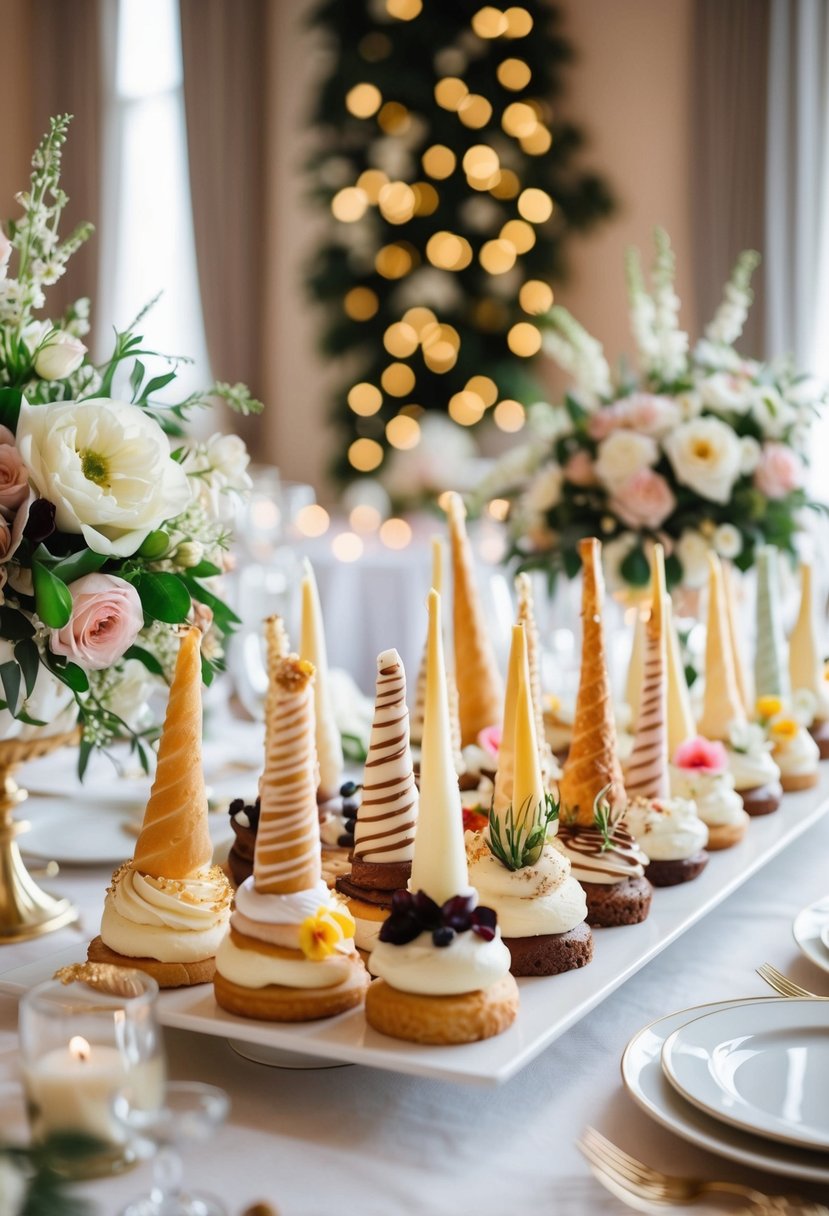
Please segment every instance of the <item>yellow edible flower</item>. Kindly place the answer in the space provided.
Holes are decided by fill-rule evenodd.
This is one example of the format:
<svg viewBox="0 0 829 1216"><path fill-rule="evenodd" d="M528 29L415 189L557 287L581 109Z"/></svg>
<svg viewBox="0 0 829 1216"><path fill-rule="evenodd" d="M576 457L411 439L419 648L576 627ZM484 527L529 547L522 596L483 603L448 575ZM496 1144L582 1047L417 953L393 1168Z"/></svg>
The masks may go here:
<svg viewBox="0 0 829 1216"><path fill-rule="evenodd" d="M341 913L333 913L332 909L322 906L315 913L304 920L299 928L299 945L306 958L315 961L320 961L332 954L337 945L346 935L341 924L342 918Z"/></svg>
<svg viewBox="0 0 829 1216"><path fill-rule="evenodd" d="M770 719L781 713L782 709L782 702L780 698L775 696L766 695L759 698L756 703L756 711L759 718L764 719Z"/></svg>
<svg viewBox="0 0 829 1216"><path fill-rule="evenodd" d="M800 728L799 724L792 718L782 717L771 723L770 728L770 734L774 740L782 742L789 741L795 738L799 732Z"/></svg>
<svg viewBox="0 0 829 1216"><path fill-rule="evenodd" d="M348 909L342 906L328 908L328 913L341 929L343 938L349 939L354 937L356 932L356 924L354 919Z"/></svg>

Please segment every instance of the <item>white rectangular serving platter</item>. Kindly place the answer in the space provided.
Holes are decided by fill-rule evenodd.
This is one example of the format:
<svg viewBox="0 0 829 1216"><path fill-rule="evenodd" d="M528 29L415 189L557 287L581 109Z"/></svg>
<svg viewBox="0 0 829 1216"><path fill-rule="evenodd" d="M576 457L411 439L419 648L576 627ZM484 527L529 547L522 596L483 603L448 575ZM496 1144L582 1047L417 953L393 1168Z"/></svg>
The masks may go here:
<svg viewBox="0 0 829 1216"><path fill-rule="evenodd" d="M829 810L829 765L823 765L819 787L785 796L780 811L751 821L745 840L732 849L714 853L700 878L677 887L656 889L649 918L641 925L595 930L595 957L587 967L558 976L519 980L522 1007L511 1030L483 1042L455 1047L426 1047L386 1038L368 1027L361 1009L332 1019L297 1025L283 1025L243 1019L224 1012L215 1003L211 987L205 985L161 993L157 1008L162 1025L317 1057L321 1063L351 1063L418 1076L469 1084L496 1085L507 1081L549 1045L815 823ZM81 960L77 946L35 963L0 974L0 991L17 994L50 976L59 965Z"/></svg>

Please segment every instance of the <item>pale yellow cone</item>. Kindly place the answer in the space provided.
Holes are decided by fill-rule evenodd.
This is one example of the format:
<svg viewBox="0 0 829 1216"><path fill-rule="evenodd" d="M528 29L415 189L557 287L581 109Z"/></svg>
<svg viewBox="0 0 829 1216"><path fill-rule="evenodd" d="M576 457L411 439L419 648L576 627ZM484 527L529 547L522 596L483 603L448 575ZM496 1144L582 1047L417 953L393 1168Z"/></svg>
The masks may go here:
<svg viewBox="0 0 829 1216"><path fill-rule="evenodd" d="M754 698L747 666L745 660L737 621L738 617L735 578L733 567L730 562L723 562L722 573L730 641L734 664L736 681L746 717L753 716Z"/></svg>
<svg viewBox="0 0 829 1216"><path fill-rule="evenodd" d="M543 712L543 699L541 675L539 630L536 621L532 583L529 574L522 572L515 580L517 596L517 621L525 626L527 658L536 734L542 773L546 781L557 768L546 735Z"/></svg>
<svg viewBox="0 0 829 1216"><path fill-rule="evenodd" d="M526 639L525 626L520 623L513 626L512 631L503 714L502 738L499 750L493 797L493 807L498 817L502 816L513 802L513 790L515 771L515 728L521 669L526 657Z"/></svg>
<svg viewBox="0 0 829 1216"><path fill-rule="evenodd" d="M202 761L202 724L200 630L191 627L182 637L158 750L156 773L134 854L133 868L143 874L159 878L180 879L192 877L211 863L213 850L207 822L208 808Z"/></svg>
<svg viewBox="0 0 829 1216"><path fill-rule="evenodd" d="M313 689L317 757L319 769L318 801L323 802L336 796L342 783L344 764L341 736L334 716L328 681L327 647L317 584L310 562L306 559L304 565L304 576L302 580L302 614L299 652L301 657L312 664L316 672Z"/></svg>
<svg viewBox="0 0 829 1216"><path fill-rule="evenodd" d="M697 735L684 667L682 661L678 635L673 618L672 603L670 596L666 595L664 605L667 654L667 686L668 690L667 703L669 759L673 757L680 746Z"/></svg>
<svg viewBox="0 0 829 1216"><path fill-rule="evenodd" d="M728 622L720 561L715 554L709 552L709 577L704 696L702 714L698 724L699 733L710 740L728 741L730 723L745 722L746 717L737 682Z"/></svg>
<svg viewBox="0 0 829 1216"><path fill-rule="evenodd" d="M666 799L670 796L668 761L667 700L667 658L664 622L664 604L667 596L662 545L654 544L652 556L652 596L650 612L646 625L641 688L632 754L624 776L628 798L639 797L650 800Z"/></svg>
<svg viewBox="0 0 829 1216"><path fill-rule="evenodd" d="M795 692L805 688L821 697L827 687L824 675L823 649L821 645L812 582L812 567L810 563L802 563L800 568L801 578L801 597L798 615L790 640L790 671L792 688Z"/></svg>
<svg viewBox="0 0 829 1216"><path fill-rule="evenodd" d="M268 894L289 894L314 889L321 880L321 850L316 790L316 767L313 686L314 669L311 663L294 655L280 659L272 654L271 679L267 709L265 762L260 784L260 815L255 847L253 872L256 891Z"/></svg>
<svg viewBox="0 0 829 1216"><path fill-rule="evenodd" d="M566 813L583 826L592 826L594 822L594 800L605 787L609 787L607 796L615 807L624 805L625 795L622 773L618 755L616 731L606 657L602 617L603 585L599 541L595 538L584 538L579 545L583 568L582 621L583 625L581 673L574 720L572 743L559 787L562 805Z"/></svg>
<svg viewBox="0 0 829 1216"><path fill-rule="evenodd" d="M513 637L518 651L518 687L514 718L514 775L512 797L513 815L516 828L526 825L528 835L536 824L540 809L545 804L544 784L540 762L532 698L525 629L518 627L518 633L523 633L524 637Z"/></svg>
<svg viewBox="0 0 829 1216"><path fill-rule="evenodd" d="M503 698L503 685L486 625L476 582L472 553L465 525L465 511L460 495L453 493L448 495L447 508L451 545L453 578L453 628L455 671L459 700L459 712L462 746L474 744L482 730L499 722Z"/></svg>
<svg viewBox="0 0 829 1216"><path fill-rule="evenodd" d="M447 686L454 761L457 774L462 775L466 770L466 765L462 755L459 713L459 700L451 652L444 646L447 669ZM420 746L422 740L425 703L428 639L423 648L416 684L414 707L411 717L411 726L410 737L413 745ZM442 537L434 536L432 540L432 580L431 587L443 596L444 543Z"/></svg>
<svg viewBox="0 0 829 1216"><path fill-rule="evenodd" d="M625 696L625 700L630 710L632 724L636 724L639 714L639 707L642 685L646 644L646 629L647 611L637 602L634 608L635 613L631 653L628 667Z"/></svg>

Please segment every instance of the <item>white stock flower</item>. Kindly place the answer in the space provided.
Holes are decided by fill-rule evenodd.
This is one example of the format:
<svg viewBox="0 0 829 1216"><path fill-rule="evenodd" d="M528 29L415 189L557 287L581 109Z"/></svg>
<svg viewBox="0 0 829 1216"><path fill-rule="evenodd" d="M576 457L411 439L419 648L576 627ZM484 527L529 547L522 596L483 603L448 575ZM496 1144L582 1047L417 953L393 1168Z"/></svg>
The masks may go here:
<svg viewBox="0 0 829 1216"><path fill-rule="evenodd" d="M769 385L755 386L751 409L752 415L767 438L776 439L782 438L787 430L797 419L797 411L789 402L785 401L777 389Z"/></svg>
<svg viewBox="0 0 829 1216"><path fill-rule="evenodd" d="M563 477L562 468L556 462L549 462L540 468L531 481L524 496L525 505L531 512L542 514L555 507L560 502Z"/></svg>
<svg viewBox="0 0 829 1216"><path fill-rule="evenodd" d="M734 525L726 523L718 526L712 536L713 547L720 556L727 559L734 559L739 555L743 547L742 535Z"/></svg>
<svg viewBox="0 0 829 1216"><path fill-rule="evenodd" d="M740 473L741 451L740 441L732 428L717 418L701 417L684 423L663 441L667 453L678 481L692 489L705 498L715 502L724 503L728 501L735 481Z"/></svg>
<svg viewBox="0 0 829 1216"><path fill-rule="evenodd" d="M44 345L39 349L34 362L34 369L37 375L46 381L65 380L81 366L87 348L79 339L64 331L53 331L47 338Z"/></svg>
<svg viewBox="0 0 829 1216"><path fill-rule="evenodd" d="M762 445L752 436L745 436L740 439L740 448L741 452L740 465L740 472L744 475L749 475L754 472L758 465L762 454Z"/></svg>
<svg viewBox="0 0 829 1216"><path fill-rule="evenodd" d="M714 343L705 339L699 339L694 351L694 361L701 367L716 371L724 371L737 372L741 369L742 361L739 355L733 348Z"/></svg>
<svg viewBox="0 0 829 1216"><path fill-rule="evenodd" d="M103 398L82 401L31 406L23 401L17 431L17 445L37 492L56 506L56 526L62 531L82 535L92 551L113 556L129 556L139 548L149 533L187 509L192 497L187 475L179 464L171 458L169 441L157 422L138 407Z"/></svg>
<svg viewBox="0 0 829 1216"><path fill-rule="evenodd" d="M683 572L682 583L689 588L699 588L705 585L708 579L709 571L709 546L706 540L699 532L689 529L682 533L676 545L674 552L681 564Z"/></svg>
<svg viewBox="0 0 829 1216"><path fill-rule="evenodd" d="M8 265L12 249L12 244L1 228L0 231L0 280L5 279Z"/></svg>
<svg viewBox="0 0 829 1216"><path fill-rule="evenodd" d="M615 491L630 477L642 469L653 465L657 462L659 455L658 445L652 437L625 430L619 430L609 436L598 445L598 454L595 469L599 478L611 491Z"/></svg>

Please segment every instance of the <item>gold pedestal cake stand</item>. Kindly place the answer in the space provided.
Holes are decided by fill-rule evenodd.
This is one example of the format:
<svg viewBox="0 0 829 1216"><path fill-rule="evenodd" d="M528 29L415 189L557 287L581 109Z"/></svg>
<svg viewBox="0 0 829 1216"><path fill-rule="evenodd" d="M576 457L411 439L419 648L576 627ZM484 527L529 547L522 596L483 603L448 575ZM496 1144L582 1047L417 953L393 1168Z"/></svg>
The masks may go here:
<svg viewBox="0 0 829 1216"><path fill-rule="evenodd" d="M20 855L17 838L31 826L24 820L15 821L13 817L16 807L28 797L28 792L17 785L13 774L21 764L35 759L61 747L78 744L78 730L53 735L0 741L0 945L46 934L74 923L78 918L77 908L67 899L52 896L41 890L27 870Z"/></svg>

